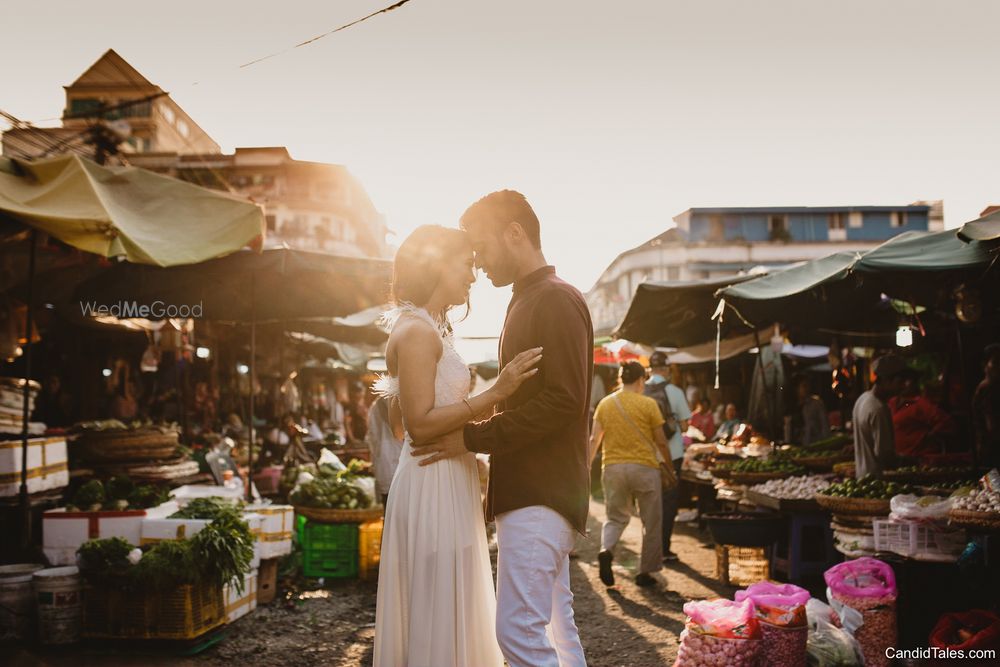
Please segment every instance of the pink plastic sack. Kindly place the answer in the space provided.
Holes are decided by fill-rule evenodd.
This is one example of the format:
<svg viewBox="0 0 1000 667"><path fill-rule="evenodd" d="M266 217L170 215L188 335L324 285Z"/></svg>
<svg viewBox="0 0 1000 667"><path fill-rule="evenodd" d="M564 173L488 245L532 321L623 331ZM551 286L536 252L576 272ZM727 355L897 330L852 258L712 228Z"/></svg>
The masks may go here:
<svg viewBox="0 0 1000 667"><path fill-rule="evenodd" d="M881 601L896 600L897 591L894 573L889 565L877 559L867 557L863 557L833 566L824 573L824 578L832 593L841 598L873 598Z"/></svg>
<svg viewBox="0 0 1000 667"><path fill-rule="evenodd" d="M741 602L737 602L721 599L687 602L682 609L690 619L690 623L697 632L721 638L746 639L759 637L759 630L752 601L748 599Z"/></svg>
<svg viewBox="0 0 1000 667"><path fill-rule="evenodd" d="M745 590L737 591L734 599L738 602L748 599L753 602L758 620L782 627L798 627L806 625L806 617L805 606L810 598L810 593L800 587L790 584L776 584L769 582L760 582L750 586Z"/></svg>

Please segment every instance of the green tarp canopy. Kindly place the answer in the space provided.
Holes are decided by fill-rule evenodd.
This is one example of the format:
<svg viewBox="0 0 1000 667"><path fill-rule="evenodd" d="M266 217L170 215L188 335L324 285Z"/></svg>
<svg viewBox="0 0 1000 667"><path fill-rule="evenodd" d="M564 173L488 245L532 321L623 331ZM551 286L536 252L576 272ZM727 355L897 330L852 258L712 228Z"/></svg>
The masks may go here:
<svg viewBox="0 0 1000 667"><path fill-rule="evenodd" d="M750 280L753 276L732 276L723 279L683 282L679 281L649 282L640 284L633 298L626 316L614 333L615 337L655 347L686 347L716 339L716 322L711 319L718 302L715 293L721 288ZM737 328L727 324L727 329Z"/></svg>
<svg viewBox="0 0 1000 667"><path fill-rule="evenodd" d="M997 211L973 221L967 223L960 228L958 232L959 238L964 241L1000 242L1000 211Z"/></svg>
<svg viewBox="0 0 1000 667"><path fill-rule="evenodd" d="M995 252L980 242L963 243L952 230L932 233L912 232L902 234L865 253L839 253L811 261L740 284L722 289L716 294L753 325L760 325L775 321L830 328L885 328L879 320L891 321L883 295L916 305L933 306L940 302L943 289L950 289L960 283L973 284L989 279Z"/></svg>

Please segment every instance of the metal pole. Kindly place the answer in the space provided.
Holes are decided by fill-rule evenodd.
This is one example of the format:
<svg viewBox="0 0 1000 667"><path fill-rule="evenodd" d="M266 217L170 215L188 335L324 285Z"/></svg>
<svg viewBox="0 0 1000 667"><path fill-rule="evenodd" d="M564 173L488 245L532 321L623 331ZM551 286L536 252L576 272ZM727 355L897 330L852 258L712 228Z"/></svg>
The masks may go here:
<svg viewBox="0 0 1000 667"><path fill-rule="evenodd" d="M36 261L37 231L33 227L29 237L30 246L26 306L26 328L25 343L23 348L24 364L24 377L22 415L22 445L21 482L19 492L19 498L22 514L22 546L27 550L31 544L31 517L27 483L28 476L29 422L30 383L32 372L32 344L34 296L33 289L34 285Z"/></svg>
<svg viewBox="0 0 1000 667"><path fill-rule="evenodd" d="M246 488L248 502L252 502L253 464L253 460L255 440L255 427L254 423L255 405L254 386L256 342L256 313L255 290L255 274L251 273L250 280L251 320L251 329L249 375L250 400L249 411L249 442L248 465L248 476Z"/></svg>

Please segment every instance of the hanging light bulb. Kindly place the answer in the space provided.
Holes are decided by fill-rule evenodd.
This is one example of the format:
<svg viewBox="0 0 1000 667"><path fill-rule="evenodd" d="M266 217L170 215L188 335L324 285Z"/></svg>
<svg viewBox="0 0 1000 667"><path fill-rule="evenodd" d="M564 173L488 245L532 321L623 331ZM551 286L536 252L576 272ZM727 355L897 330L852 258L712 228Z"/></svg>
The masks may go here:
<svg viewBox="0 0 1000 667"><path fill-rule="evenodd" d="M913 342L913 332L911 327L907 325L899 326L896 332L896 346L903 348L912 346Z"/></svg>

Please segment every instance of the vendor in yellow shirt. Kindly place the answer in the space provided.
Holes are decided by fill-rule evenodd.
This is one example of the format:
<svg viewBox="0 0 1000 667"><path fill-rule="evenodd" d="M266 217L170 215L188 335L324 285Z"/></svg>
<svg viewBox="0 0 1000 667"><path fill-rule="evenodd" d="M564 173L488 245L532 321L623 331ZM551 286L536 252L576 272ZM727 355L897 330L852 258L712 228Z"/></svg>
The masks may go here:
<svg viewBox="0 0 1000 667"><path fill-rule="evenodd" d="M596 454L598 447L602 446L602 480L605 497L607 519L602 527L601 550L598 556L600 578L608 587L615 584L612 570L613 550L629 521L632 509L637 503L643 528L642 554L635 584L649 587L657 582L651 575L662 568L662 494L660 461L670 461L668 444L662 428L664 420L656 401L643 395L646 376L645 368L636 361L622 363L620 371L621 388L600 401L595 411L591 438L590 461Z"/></svg>

